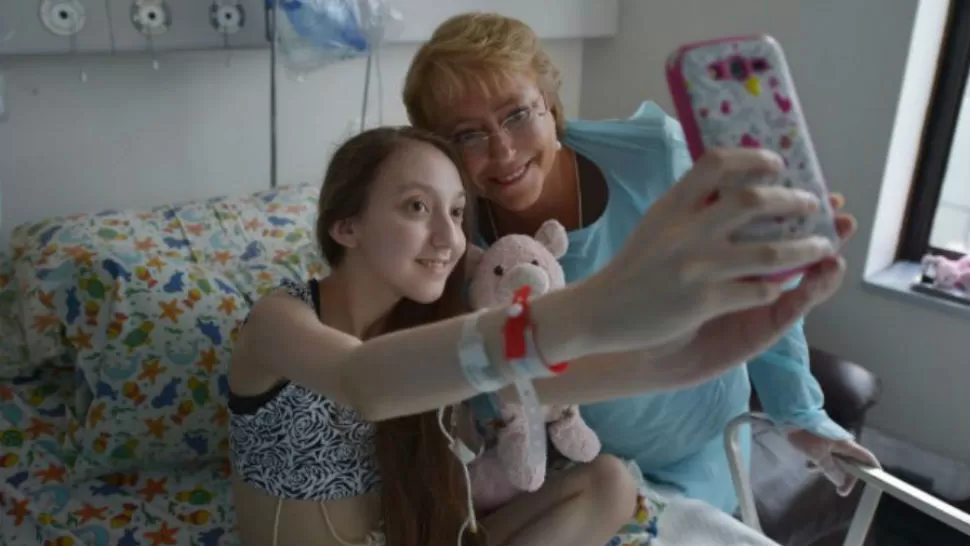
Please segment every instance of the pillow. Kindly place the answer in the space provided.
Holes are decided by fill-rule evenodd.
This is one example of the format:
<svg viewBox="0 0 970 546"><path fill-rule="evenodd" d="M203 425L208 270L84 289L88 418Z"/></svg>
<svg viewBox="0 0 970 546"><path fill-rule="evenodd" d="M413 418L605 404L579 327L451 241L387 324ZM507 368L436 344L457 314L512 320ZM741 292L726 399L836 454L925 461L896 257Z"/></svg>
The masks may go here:
<svg viewBox="0 0 970 546"><path fill-rule="evenodd" d="M54 295L62 291L70 281L74 269L80 264L88 264L99 251L110 251L134 261L147 254L170 258L181 258L185 256L183 238L164 233L166 226L161 215L106 211L101 213L60 218L52 218L17 227L11 237L15 276L21 304L19 308L30 362L35 365L64 355L70 349L64 342L62 324L54 304Z"/></svg>
<svg viewBox="0 0 970 546"><path fill-rule="evenodd" d="M258 298L279 286L283 279L305 280L307 271L325 271L313 244L295 249L276 253L273 262L247 264L226 275L200 264L151 256L100 254L76 266L70 284L55 298L67 342L75 356L79 389L76 414L84 417L72 433L79 452L75 472L86 477L138 468L209 460L228 456L227 373L233 342L250 308Z"/></svg>
<svg viewBox="0 0 970 546"><path fill-rule="evenodd" d="M313 223L319 187L312 184L300 184L255 193L242 197L223 197L158 207L142 211L129 210L109 211L48 219L16 227L11 237L12 256L19 299L19 321L23 328L29 362L33 367L71 350L64 342L61 322L54 309L53 296L63 291L77 262L89 262L93 255L109 252L131 260L147 259L156 255L160 259L199 263L219 273L236 272L237 266L261 263L277 263L279 253L287 253L313 242Z"/></svg>
<svg viewBox="0 0 970 546"><path fill-rule="evenodd" d="M75 470L78 476L90 477L111 472L198 460L203 461L227 455L226 374L232 343L249 307L246 297L225 277L195 263L162 260L156 256L142 263L114 254L107 254L76 265L71 282L55 300L64 325L65 338L75 354L79 387L90 394L76 410L85 418L73 435L80 447Z"/></svg>
<svg viewBox="0 0 970 546"><path fill-rule="evenodd" d="M248 301L255 302L258 298L279 287L284 279L299 280L306 280L310 278L321 278L329 274L329 268L320 256L315 243L308 243L291 250L279 250L275 252L270 262L251 262L239 264L235 269L225 271L225 274L244 295Z"/></svg>

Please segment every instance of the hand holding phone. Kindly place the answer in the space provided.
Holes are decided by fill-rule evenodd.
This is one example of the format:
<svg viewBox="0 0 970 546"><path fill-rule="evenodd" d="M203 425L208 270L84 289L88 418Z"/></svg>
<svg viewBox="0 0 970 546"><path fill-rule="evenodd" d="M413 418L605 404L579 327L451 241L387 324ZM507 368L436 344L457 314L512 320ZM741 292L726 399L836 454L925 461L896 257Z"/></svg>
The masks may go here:
<svg viewBox="0 0 970 546"><path fill-rule="evenodd" d="M719 39L685 45L670 55L667 65L667 80L691 155L695 160L711 147L749 147L770 149L782 157L787 167L783 177L770 180L738 179L735 184L779 184L808 191L816 195L821 203L818 212L808 217L789 217L767 218L750 223L735 233L736 241L779 241L819 235L829 238L837 248L840 242L828 193L784 54L779 44L771 37L762 35Z"/></svg>

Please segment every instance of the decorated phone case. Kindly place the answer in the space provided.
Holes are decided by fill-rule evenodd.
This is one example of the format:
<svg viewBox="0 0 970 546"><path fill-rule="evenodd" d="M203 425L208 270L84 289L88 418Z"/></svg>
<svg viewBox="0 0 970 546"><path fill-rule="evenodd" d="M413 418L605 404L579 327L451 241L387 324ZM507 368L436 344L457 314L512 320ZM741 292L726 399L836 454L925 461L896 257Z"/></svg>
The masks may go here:
<svg viewBox="0 0 970 546"><path fill-rule="evenodd" d="M773 241L819 235L830 238L837 247L839 242L832 211L827 198L828 193L789 70L780 45L770 36L749 36L714 40L684 45L670 56L667 65L667 79L691 155L695 160L710 147L757 147L771 149L781 155L787 167L785 175L771 182L809 191L819 196L823 206L813 216L758 220L737 232L738 240L757 241ZM766 182L746 180L737 183Z"/></svg>

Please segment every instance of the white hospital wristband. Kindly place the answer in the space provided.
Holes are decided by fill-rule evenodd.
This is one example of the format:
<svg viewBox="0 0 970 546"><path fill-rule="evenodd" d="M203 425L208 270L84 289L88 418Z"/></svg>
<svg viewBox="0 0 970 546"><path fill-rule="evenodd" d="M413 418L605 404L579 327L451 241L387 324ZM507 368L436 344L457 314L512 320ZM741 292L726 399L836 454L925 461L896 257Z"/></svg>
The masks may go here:
<svg viewBox="0 0 970 546"><path fill-rule="evenodd" d="M458 349L460 365L467 380L475 390L481 393L493 392L499 390L507 385L508 381L489 358L485 349L484 340L478 329L478 322L482 311L466 315L463 322L462 333Z"/></svg>

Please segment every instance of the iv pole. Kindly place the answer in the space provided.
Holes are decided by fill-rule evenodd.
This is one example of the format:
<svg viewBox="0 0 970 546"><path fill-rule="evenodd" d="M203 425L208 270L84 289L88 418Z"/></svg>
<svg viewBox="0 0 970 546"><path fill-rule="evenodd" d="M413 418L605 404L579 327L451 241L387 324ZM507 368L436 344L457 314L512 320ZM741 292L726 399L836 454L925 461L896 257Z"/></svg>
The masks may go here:
<svg viewBox="0 0 970 546"><path fill-rule="evenodd" d="M277 163L278 159L277 134L277 89L278 31L276 17L276 0L266 0L266 39L271 43L270 52L270 165L270 189L276 189L278 182L278 170Z"/></svg>

